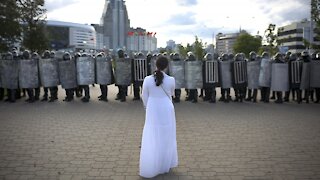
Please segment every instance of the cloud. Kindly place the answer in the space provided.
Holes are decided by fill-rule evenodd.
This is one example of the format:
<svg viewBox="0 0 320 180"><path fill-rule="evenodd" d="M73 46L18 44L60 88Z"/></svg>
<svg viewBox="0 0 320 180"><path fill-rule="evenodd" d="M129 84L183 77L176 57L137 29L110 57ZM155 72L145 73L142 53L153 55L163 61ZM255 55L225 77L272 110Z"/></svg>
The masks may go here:
<svg viewBox="0 0 320 180"><path fill-rule="evenodd" d="M276 24L277 27L281 26L310 17L310 0L225 0L221 1L205 0L145 0L126 0L126 3L131 26L143 28L150 32L157 32L158 43L158 47L163 47L169 39L185 44L194 42L194 36L196 35L205 42L212 43L212 36L220 33L231 33L239 31L240 28L246 30L254 35L259 31L261 36L270 23ZM48 19L52 19L80 23L99 23L104 6L105 0L46 0L47 15Z"/></svg>
<svg viewBox="0 0 320 180"><path fill-rule="evenodd" d="M196 0L176 0L176 1L179 6L194 6L198 4L198 1Z"/></svg>
<svg viewBox="0 0 320 180"><path fill-rule="evenodd" d="M75 4L79 2L79 0L67 0L69 1L61 0L46 0L45 3L45 8L49 11L53 11L58 9L63 8L70 5Z"/></svg>
<svg viewBox="0 0 320 180"><path fill-rule="evenodd" d="M173 24L174 25L191 25L196 23L195 19L194 18L195 13L191 12L187 12L189 13L180 14L176 14L171 16L165 23L165 24L169 25Z"/></svg>

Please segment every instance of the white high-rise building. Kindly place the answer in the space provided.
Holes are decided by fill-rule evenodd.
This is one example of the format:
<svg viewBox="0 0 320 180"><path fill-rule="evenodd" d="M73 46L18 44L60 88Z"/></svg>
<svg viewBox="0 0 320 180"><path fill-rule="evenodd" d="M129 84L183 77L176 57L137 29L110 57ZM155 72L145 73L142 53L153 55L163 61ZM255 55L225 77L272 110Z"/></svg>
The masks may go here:
<svg viewBox="0 0 320 180"><path fill-rule="evenodd" d="M148 32L144 29L139 27L137 28L130 28L127 39L127 49L128 51L141 52L152 52L156 50L157 50L157 39L154 35L154 33Z"/></svg>
<svg viewBox="0 0 320 180"><path fill-rule="evenodd" d="M278 28L278 40L279 46L293 53L299 53L303 51L304 50L308 50L308 47L304 46L306 41L313 44L320 45L320 41L317 40L315 35L312 29L312 23L307 20L303 20L299 22L295 22L285 26L281 27Z"/></svg>
<svg viewBox="0 0 320 180"><path fill-rule="evenodd" d="M227 34L219 33L216 36L216 53L220 54L219 55L223 53L228 53L226 54L234 53L233 48L235 42L237 38L240 34L241 33L231 33Z"/></svg>
<svg viewBox="0 0 320 180"><path fill-rule="evenodd" d="M97 28L98 26L99 25L94 25L96 28L97 32L103 34L103 47L106 49L111 49L115 50L119 48L121 48L126 49L127 41L127 36L130 25L130 20L129 22L127 10L124 0L106 0L103 12L100 23L101 28Z"/></svg>

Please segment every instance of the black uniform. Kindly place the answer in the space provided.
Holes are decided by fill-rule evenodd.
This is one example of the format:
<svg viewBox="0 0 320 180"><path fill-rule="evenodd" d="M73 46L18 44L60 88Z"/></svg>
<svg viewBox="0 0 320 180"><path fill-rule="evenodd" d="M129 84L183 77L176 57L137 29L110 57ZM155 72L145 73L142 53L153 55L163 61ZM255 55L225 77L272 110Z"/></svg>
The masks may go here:
<svg viewBox="0 0 320 180"><path fill-rule="evenodd" d="M269 103L270 95L270 87L261 87L260 89L261 97L261 101L267 103ZM269 54L266 52L265 51L262 55L262 58L269 58Z"/></svg>
<svg viewBox="0 0 320 180"><path fill-rule="evenodd" d="M314 88L316 97L315 99L317 99L313 102L318 103L320 102L320 88L318 87L319 88ZM320 53L319 53L315 55L317 56L314 58L314 61L320 61Z"/></svg>
<svg viewBox="0 0 320 180"><path fill-rule="evenodd" d="M193 103L197 103L198 99L198 93L197 89L188 89L188 96L186 97L186 101L191 101ZM194 53L189 52L188 54L188 58L184 61L196 61L196 59L194 55L192 54Z"/></svg>
<svg viewBox="0 0 320 180"><path fill-rule="evenodd" d="M204 101L208 101L211 103L215 103L216 101L216 87L219 86L219 78L218 58L218 54L214 54L214 58L211 53L207 53L204 58L205 62L203 64L203 70L202 68L203 76L203 88L205 93L204 98L203 96ZM206 61L210 61L215 62L216 68L215 66L211 66L207 67L208 65Z"/></svg>
<svg viewBox="0 0 320 180"><path fill-rule="evenodd" d="M231 96L230 95L230 88L222 88L222 85L221 87L221 96L219 100L220 101L226 102L227 103L232 100ZM230 57L233 57L227 54L222 54L221 59L219 60L224 61L230 61ZM222 73L224 73L220 71L220 79L221 79ZM223 83L221 81L219 82Z"/></svg>
<svg viewBox="0 0 320 180"><path fill-rule="evenodd" d="M174 91L175 94L173 100L174 102L179 103L180 101L181 93L181 89L175 89L175 93ZM174 53L172 56L172 61L181 61L180 57L178 53Z"/></svg>
<svg viewBox="0 0 320 180"><path fill-rule="evenodd" d="M235 92L235 96L236 96L234 101L237 102L243 102L244 97L245 98L247 83L247 74L246 61L243 54L239 53L241 54L236 54L235 59L235 60L232 64L232 72L233 76L232 77L233 83L233 87ZM238 67L235 65L239 62L242 62L242 65Z"/></svg>
<svg viewBox="0 0 320 180"><path fill-rule="evenodd" d="M140 100L140 89L142 88L143 82L144 77L151 74L151 67L150 65L152 56L150 55L152 54L148 54L147 58L141 53L140 53L132 59L132 75L134 96L133 100ZM135 58L143 59L147 59L146 60L144 64L135 65ZM137 73L135 75L135 72L139 72Z"/></svg>
<svg viewBox="0 0 320 180"><path fill-rule="evenodd" d="M247 99L246 97L245 101L250 101L252 100L253 102L257 102L257 93L258 89L249 89L248 87ZM249 60L250 61L256 61L258 60L257 56L255 52L250 52L249 57L250 55Z"/></svg>
<svg viewBox="0 0 320 180"><path fill-rule="evenodd" d="M275 91L276 95L276 99L275 103L283 103L282 91ZM275 56L275 58L273 62L274 63L283 63L281 64L285 63L283 59L281 54L277 53Z"/></svg>

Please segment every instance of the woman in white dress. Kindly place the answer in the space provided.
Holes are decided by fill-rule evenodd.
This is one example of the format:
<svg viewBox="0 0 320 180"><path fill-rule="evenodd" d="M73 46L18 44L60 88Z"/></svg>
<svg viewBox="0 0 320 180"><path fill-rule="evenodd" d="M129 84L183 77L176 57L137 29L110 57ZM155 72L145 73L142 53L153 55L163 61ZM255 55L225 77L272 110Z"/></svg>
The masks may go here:
<svg viewBox="0 0 320 180"><path fill-rule="evenodd" d="M168 59L163 56L159 56L156 62L157 69L153 75L148 76L144 79L142 93L142 98L144 106L146 109L145 125L143 130L140 157L140 176L147 178L151 178L161 174L169 172L170 168L176 167L178 164L178 160L176 136L176 126L174 106L171 99L174 93L175 85L175 79L164 73L163 70L167 68L168 64Z"/></svg>

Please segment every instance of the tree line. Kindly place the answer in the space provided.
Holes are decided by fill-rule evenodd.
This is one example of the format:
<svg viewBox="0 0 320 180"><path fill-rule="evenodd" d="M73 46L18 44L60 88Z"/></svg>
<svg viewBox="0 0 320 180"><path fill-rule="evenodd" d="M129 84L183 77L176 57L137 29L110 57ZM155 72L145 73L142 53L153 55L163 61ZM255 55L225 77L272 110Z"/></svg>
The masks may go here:
<svg viewBox="0 0 320 180"><path fill-rule="evenodd" d="M5 52L10 50L16 46L16 43L21 43L23 49L28 49L32 51L36 51L41 52L48 48L48 40L47 35L45 30L46 20L46 10L44 7L44 0L1 0L0 3L0 52Z"/></svg>

